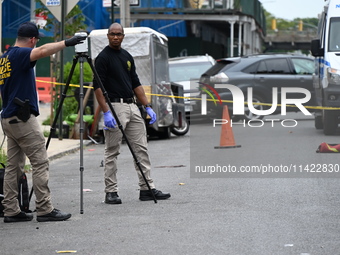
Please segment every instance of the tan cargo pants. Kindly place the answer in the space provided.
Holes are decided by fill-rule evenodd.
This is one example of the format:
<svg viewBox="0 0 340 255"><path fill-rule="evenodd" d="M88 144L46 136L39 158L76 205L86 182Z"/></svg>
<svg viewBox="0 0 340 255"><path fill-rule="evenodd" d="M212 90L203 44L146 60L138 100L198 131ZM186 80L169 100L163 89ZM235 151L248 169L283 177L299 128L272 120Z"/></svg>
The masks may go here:
<svg viewBox="0 0 340 255"><path fill-rule="evenodd" d="M129 142L139 162L142 170L151 188L155 188L152 180L150 176L150 170L151 166L147 148L147 140L145 123L136 104L118 103L112 103L112 104ZM104 158L105 165L104 169L105 191L106 193L111 192L118 192L117 181L117 159L120 152L120 147L122 140L122 131L117 127L104 130L105 140L105 160ZM148 188L139 169L135 162L135 169L138 175L140 190L147 190ZM131 159L133 160L132 154Z"/></svg>
<svg viewBox="0 0 340 255"><path fill-rule="evenodd" d="M4 198L3 202L5 216L12 216L17 215L20 211L19 203L17 198L18 194L18 179L24 170L26 155L29 159L32 167L33 188L36 199L35 201L37 214L38 216L50 213L53 209L51 202L50 190L48 186L49 174L49 163L45 145L45 140L41 131L40 126L35 116L31 114L30 119L26 122L19 120L16 116L0 120L4 132L7 136L7 165L5 170L4 183ZM9 123L13 121L17 123Z"/></svg>

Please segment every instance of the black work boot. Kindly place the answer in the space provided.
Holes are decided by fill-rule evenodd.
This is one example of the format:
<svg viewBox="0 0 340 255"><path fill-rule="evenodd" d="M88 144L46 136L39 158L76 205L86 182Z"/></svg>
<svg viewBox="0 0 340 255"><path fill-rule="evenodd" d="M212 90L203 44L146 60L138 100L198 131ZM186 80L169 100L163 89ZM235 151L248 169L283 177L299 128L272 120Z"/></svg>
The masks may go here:
<svg viewBox="0 0 340 255"><path fill-rule="evenodd" d="M14 216L5 216L4 218L4 222L7 223L17 222L30 221L33 219L33 215L30 213L26 213L22 211L20 213Z"/></svg>
<svg viewBox="0 0 340 255"><path fill-rule="evenodd" d="M118 192L109 192L107 193L106 194L105 199L105 203L110 204L121 204L122 202L117 193Z"/></svg>
<svg viewBox="0 0 340 255"><path fill-rule="evenodd" d="M150 190L154 193L156 200L163 200L167 199L171 197L170 193L164 193L161 191L156 189L152 189ZM145 201L154 200L152 193L148 190L140 190L140 195L139 199L142 201Z"/></svg>
<svg viewBox="0 0 340 255"><path fill-rule="evenodd" d="M44 215L38 216L37 217L37 221L39 222L56 221L63 221L68 219L72 216L71 215L70 213L66 213L62 212L59 210L54 208L50 213Z"/></svg>

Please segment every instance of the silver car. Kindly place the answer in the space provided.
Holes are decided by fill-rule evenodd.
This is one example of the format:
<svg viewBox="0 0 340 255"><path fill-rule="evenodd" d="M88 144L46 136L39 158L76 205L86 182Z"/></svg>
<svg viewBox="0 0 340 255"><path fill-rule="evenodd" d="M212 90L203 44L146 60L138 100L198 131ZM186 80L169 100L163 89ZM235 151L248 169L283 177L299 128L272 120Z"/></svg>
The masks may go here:
<svg viewBox="0 0 340 255"><path fill-rule="evenodd" d="M311 92L311 100L304 105L316 106L312 77L314 72L314 58L308 57L304 55L290 54L258 54L254 55L232 58L218 59L215 65L208 70L201 76L199 84L203 87L214 88L216 84L229 84L234 85L241 89L246 96L248 87L253 88L253 102L257 104L256 109L261 110L269 108L262 104L268 104L272 103L272 88L277 87L280 95L282 87L290 87L305 88ZM207 111L213 116L219 118L222 116L222 107L217 106L212 102L208 102ZM219 95L222 100L234 100L230 91L216 89ZM263 115L253 115L245 105L245 115L241 117L247 120L258 119L262 119ZM230 116L236 119L241 116L233 116L232 111L232 104L227 103ZM296 93L291 93L289 98L300 98L302 94ZM286 110L296 111L299 109L291 107ZM199 106L197 109L200 110Z"/></svg>
<svg viewBox="0 0 340 255"><path fill-rule="evenodd" d="M208 55L200 55L198 56L190 56L170 58L169 61L169 71L170 81L178 84L183 85L185 101L185 109L187 117L189 116L197 102L197 100L191 100L189 99L199 95L199 86L198 82L201 75L215 64L215 59Z"/></svg>

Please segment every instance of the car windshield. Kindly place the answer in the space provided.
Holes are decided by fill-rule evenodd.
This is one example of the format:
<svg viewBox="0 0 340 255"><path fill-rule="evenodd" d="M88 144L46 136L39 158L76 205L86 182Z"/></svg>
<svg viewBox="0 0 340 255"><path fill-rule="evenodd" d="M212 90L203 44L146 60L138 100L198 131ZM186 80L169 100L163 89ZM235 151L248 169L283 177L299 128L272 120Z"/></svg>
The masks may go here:
<svg viewBox="0 0 340 255"><path fill-rule="evenodd" d="M224 72L237 64L238 62L231 61L227 60L218 60L214 66L213 66L204 73L202 74L205 76L212 76L218 73L222 70Z"/></svg>
<svg viewBox="0 0 340 255"><path fill-rule="evenodd" d="M330 22L329 38L328 49L331 52L337 51L336 52L340 51L340 32L339 34L340 26L340 18L338 17L334 18L332 18L331 17Z"/></svg>
<svg viewBox="0 0 340 255"><path fill-rule="evenodd" d="M189 63L182 63L170 64L169 67L169 71L170 81L175 82L185 81L189 81L192 79L199 79L199 78L206 70L212 66L213 65L209 62L198 62L194 63L193 62Z"/></svg>

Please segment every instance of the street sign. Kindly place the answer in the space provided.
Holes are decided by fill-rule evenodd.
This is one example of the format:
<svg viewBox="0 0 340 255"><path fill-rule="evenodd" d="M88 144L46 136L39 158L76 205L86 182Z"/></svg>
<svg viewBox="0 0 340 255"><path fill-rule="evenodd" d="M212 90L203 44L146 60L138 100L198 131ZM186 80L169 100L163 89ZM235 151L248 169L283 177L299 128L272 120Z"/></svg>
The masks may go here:
<svg viewBox="0 0 340 255"><path fill-rule="evenodd" d="M60 1L61 0L47 0L46 2L46 6L59 6L61 4Z"/></svg>
<svg viewBox="0 0 340 255"><path fill-rule="evenodd" d="M42 2L55 17L59 22L61 21L61 17L62 5L60 0L43 0ZM66 7L66 15L70 12L77 3L80 0L65 0L67 6Z"/></svg>
<svg viewBox="0 0 340 255"><path fill-rule="evenodd" d="M103 7L111 7L112 5L112 0L103 0ZM131 6L139 6L139 0L129 0L130 7ZM120 6L120 1L122 0L114 0L114 6Z"/></svg>

